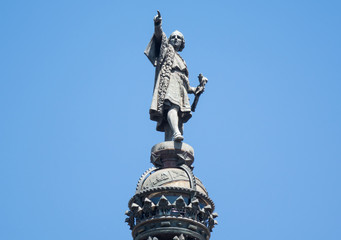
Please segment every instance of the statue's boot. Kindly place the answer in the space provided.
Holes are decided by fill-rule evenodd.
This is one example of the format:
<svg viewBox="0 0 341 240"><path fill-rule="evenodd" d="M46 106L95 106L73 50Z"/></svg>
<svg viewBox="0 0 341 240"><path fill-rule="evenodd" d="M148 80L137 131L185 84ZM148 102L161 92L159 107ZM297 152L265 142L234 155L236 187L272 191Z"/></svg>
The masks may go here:
<svg viewBox="0 0 341 240"><path fill-rule="evenodd" d="M178 133L174 133L173 138L174 141L176 141L180 142L184 140L184 138L179 131Z"/></svg>

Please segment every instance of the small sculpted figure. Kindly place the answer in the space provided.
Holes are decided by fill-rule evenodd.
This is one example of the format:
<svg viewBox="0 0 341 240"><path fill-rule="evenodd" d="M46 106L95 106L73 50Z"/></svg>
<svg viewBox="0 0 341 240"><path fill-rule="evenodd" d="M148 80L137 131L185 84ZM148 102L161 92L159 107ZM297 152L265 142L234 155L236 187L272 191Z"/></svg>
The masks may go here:
<svg viewBox="0 0 341 240"><path fill-rule="evenodd" d="M158 13L154 18L154 23L155 29L154 34L145 51L146 55L156 69L153 95L152 102L150 109L150 119L157 122L156 130L165 132L165 141L183 141L183 124L187 122L191 117L191 108L189 101L188 94L191 93L196 95L195 105L191 107L193 112L195 109L197 99L204 90L207 79L200 74L199 79L201 84L197 87L191 87L189 83L187 66L185 62L179 54L185 48L185 40L183 34L178 31L174 31L168 39L162 28L162 19L159 10Z"/></svg>

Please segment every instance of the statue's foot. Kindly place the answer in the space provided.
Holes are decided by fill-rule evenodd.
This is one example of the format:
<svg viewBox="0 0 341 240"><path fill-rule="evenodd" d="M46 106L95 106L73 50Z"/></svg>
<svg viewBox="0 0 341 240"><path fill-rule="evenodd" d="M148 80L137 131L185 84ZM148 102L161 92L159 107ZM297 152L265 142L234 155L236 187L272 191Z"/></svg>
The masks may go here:
<svg viewBox="0 0 341 240"><path fill-rule="evenodd" d="M175 133L173 136L173 140L176 141L180 142L185 138L179 133Z"/></svg>

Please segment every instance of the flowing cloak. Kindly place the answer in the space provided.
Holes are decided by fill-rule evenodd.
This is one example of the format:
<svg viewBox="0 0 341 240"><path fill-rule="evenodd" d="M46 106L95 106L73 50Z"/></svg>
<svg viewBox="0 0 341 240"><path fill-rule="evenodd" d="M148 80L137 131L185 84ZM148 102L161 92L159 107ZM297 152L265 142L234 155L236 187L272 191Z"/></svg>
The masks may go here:
<svg viewBox="0 0 341 240"><path fill-rule="evenodd" d="M166 118L167 110L173 105L177 105L179 108L179 117L180 123L186 123L191 117L191 109L187 92L189 88L188 73L187 67L185 62L169 43L165 33L162 32L161 39L157 39L154 34L144 53L148 58L156 69L155 72L155 76L153 96L151 106L149 111L150 115L150 119L157 122L156 130L164 132L165 130L165 124L167 124L167 116Z"/></svg>

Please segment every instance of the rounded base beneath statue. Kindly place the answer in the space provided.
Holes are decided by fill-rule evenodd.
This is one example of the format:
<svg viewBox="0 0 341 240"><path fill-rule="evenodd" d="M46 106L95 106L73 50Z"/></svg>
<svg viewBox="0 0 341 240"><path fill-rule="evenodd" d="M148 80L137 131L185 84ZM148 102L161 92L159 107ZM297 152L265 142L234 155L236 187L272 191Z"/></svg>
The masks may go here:
<svg viewBox="0 0 341 240"><path fill-rule="evenodd" d="M194 149L189 145L183 142L171 141L166 141L157 144L152 147L151 152L151 163L156 167L166 168L171 167L175 167L184 164L191 168L194 161Z"/></svg>

